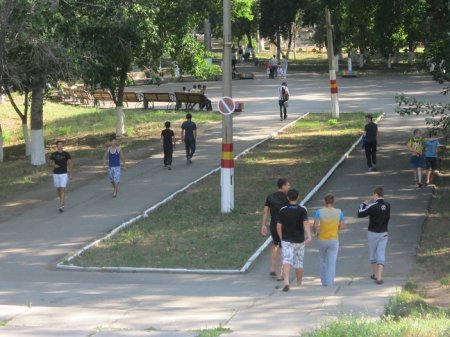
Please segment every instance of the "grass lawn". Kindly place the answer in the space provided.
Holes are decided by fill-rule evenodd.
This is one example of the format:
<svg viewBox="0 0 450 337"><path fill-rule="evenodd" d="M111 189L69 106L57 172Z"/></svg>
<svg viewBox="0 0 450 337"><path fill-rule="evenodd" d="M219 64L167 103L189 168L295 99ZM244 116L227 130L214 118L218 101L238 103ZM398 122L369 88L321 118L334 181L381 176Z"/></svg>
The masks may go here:
<svg viewBox="0 0 450 337"><path fill-rule="evenodd" d="M81 107L58 103L46 102L44 108L44 123L46 146L46 153L54 151L54 140L61 139L65 141L65 149L71 153L75 163L75 173L82 171L84 165L100 164L102 155L109 136L115 132L115 125L116 117L114 109L102 109L94 107ZM40 167L32 167L29 162L29 158L24 156L25 150L20 120L9 103L0 105L0 119L3 131L5 160L0 166L0 198L7 196L12 191L19 192L31 187L48 178L51 173L50 169L45 165ZM152 153L150 148L155 145L160 151L159 144L160 131L164 128L164 122L170 120L178 137L181 124L185 119L185 111L148 110L144 109L125 109L125 117L126 135L120 141L121 145L127 152L142 148L148 148L147 157ZM199 128L207 127L211 123L221 122L221 115L217 113L203 112L199 113L193 112L193 117Z"/></svg>
<svg viewBox="0 0 450 337"><path fill-rule="evenodd" d="M326 114L312 114L298 122L276 138L263 144L235 163L235 211L224 216L220 211L220 174L214 174L151 213L148 218L139 221L76 259L73 263L82 266L118 266L143 267L236 269L241 267L265 239L259 235L262 208L267 194L276 190L276 180L280 177L287 177L303 196L313 188L321 178L359 136L364 125L364 113L342 114L338 122Z"/></svg>

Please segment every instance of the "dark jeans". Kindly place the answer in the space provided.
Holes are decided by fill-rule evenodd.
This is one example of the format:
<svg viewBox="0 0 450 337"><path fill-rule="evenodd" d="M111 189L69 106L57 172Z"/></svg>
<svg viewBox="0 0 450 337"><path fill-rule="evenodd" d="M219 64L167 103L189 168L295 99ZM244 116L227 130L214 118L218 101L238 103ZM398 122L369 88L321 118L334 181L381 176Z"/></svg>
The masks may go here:
<svg viewBox="0 0 450 337"><path fill-rule="evenodd" d="M280 118L283 118L283 114L284 112L284 117L288 116L287 115L287 110L285 106L284 107L284 103L285 101L283 100L279 100L278 103L279 101L280 113Z"/></svg>
<svg viewBox="0 0 450 337"><path fill-rule="evenodd" d="M164 165L167 166L171 166L172 164L173 151L173 147L169 148L164 148Z"/></svg>
<svg viewBox="0 0 450 337"><path fill-rule="evenodd" d="M211 100L207 99L204 102L200 103L199 108L201 110L206 107L207 111L212 111L212 104Z"/></svg>
<svg viewBox="0 0 450 337"><path fill-rule="evenodd" d="M188 159L193 157L194 154L196 149L196 144L195 139L185 139L184 143L185 141L186 156Z"/></svg>
<svg viewBox="0 0 450 337"><path fill-rule="evenodd" d="M271 79L275 78L276 73L277 69L277 66L270 66L270 69L269 78L273 78Z"/></svg>
<svg viewBox="0 0 450 337"><path fill-rule="evenodd" d="M377 146L377 142L375 141L366 141L365 146L365 151L367 163L367 165L369 168L376 164L376 158Z"/></svg>

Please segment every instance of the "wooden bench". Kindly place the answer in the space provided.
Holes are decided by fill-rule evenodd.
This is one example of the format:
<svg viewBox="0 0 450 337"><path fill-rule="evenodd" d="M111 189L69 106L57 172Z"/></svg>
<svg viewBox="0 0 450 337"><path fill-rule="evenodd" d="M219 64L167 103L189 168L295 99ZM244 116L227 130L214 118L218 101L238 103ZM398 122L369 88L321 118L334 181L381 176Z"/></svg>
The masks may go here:
<svg viewBox="0 0 450 337"><path fill-rule="evenodd" d="M133 84L134 85L143 85L148 84L150 83L150 79L149 79L144 71L139 71L135 72L131 72L127 73L128 78Z"/></svg>
<svg viewBox="0 0 450 337"><path fill-rule="evenodd" d="M84 105L91 105L91 101L93 105L95 101L95 99L88 91L80 89L76 89L72 91L77 100L79 104Z"/></svg>
<svg viewBox="0 0 450 337"><path fill-rule="evenodd" d="M187 110L191 110L196 105L194 104L199 104L199 108L200 106L204 106L207 104L208 100L206 96L200 93L178 92L175 93L177 103L182 104L184 102Z"/></svg>
<svg viewBox="0 0 450 337"><path fill-rule="evenodd" d="M143 103L142 94L141 94L134 92L124 92L123 101L126 105L128 108L128 103L136 103L135 106L136 108L139 104Z"/></svg>
<svg viewBox="0 0 450 337"><path fill-rule="evenodd" d="M157 102L161 102L168 103L167 105L167 109L171 108L173 105L175 101L175 97L173 94L169 93L162 93L148 92L143 94L144 108L148 109L148 104L150 103L152 107L153 110L154 108L154 103Z"/></svg>
<svg viewBox="0 0 450 337"><path fill-rule="evenodd" d="M104 90L97 90L93 92L92 95L94 99L94 104L97 105L100 103L102 103L105 107L105 103L108 102L113 102L114 100L110 91Z"/></svg>

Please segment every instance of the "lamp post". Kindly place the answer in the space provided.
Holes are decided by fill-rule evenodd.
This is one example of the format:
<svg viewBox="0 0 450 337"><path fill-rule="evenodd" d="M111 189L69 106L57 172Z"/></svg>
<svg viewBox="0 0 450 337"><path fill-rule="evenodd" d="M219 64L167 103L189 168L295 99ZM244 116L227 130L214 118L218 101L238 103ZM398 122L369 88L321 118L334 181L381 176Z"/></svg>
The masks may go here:
<svg viewBox="0 0 450 337"><path fill-rule="evenodd" d="M222 141L221 164L221 213L230 213L234 208L234 165L233 142L233 127L232 114L222 116ZM232 97L232 84L231 31L231 0L223 0L223 67L222 71L223 81L223 97Z"/></svg>

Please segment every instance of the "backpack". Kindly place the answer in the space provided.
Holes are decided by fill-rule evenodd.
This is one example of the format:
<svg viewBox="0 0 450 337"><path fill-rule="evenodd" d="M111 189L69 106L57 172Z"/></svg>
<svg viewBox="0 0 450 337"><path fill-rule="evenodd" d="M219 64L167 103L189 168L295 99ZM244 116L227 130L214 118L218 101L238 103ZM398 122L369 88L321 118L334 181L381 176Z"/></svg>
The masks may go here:
<svg viewBox="0 0 450 337"><path fill-rule="evenodd" d="M287 91L283 85L282 87L281 94L283 102L284 101L290 100L289 99L289 93L288 95Z"/></svg>

